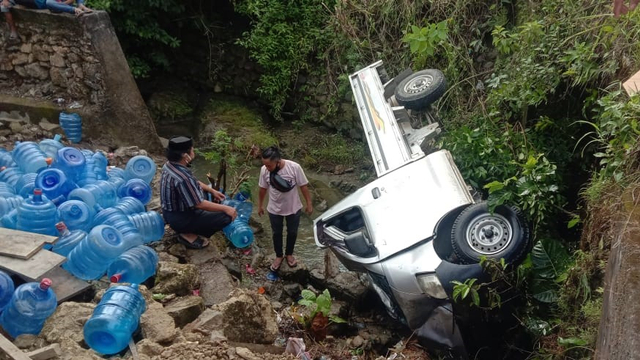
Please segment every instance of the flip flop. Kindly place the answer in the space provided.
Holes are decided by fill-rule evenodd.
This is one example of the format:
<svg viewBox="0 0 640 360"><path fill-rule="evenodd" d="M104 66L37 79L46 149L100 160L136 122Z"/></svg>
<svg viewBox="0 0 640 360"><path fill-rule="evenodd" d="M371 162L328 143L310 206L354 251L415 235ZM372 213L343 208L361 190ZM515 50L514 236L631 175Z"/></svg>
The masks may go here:
<svg viewBox="0 0 640 360"><path fill-rule="evenodd" d="M273 272L277 272L281 266L284 259L284 258L281 257L281 258L276 257L276 258L272 264L270 266L270 270Z"/></svg>
<svg viewBox="0 0 640 360"><path fill-rule="evenodd" d="M297 265L297 261L293 255L290 255L286 257L288 266L292 268L296 267ZM292 261L289 259L293 259Z"/></svg>
<svg viewBox="0 0 640 360"><path fill-rule="evenodd" d="M210 244L206 241L207 240L199 236L192 242L190 242L182 237L182 236L178 235L177 237L177 241L182 244L191 249L202 249L208 246Z"/></svg>

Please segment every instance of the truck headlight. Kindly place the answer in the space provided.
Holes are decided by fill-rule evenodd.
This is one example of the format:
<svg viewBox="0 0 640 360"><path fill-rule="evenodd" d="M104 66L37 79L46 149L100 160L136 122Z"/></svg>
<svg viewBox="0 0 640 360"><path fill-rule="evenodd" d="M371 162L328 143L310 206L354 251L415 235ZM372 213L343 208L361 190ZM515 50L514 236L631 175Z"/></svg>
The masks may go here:
<svg viewBox="0 0 640 360"><path fill-rule="evenodd" d="M422 291L426 294L434 298L441 299L446 299L447 295L445 291L435 273L430 273L426 274L421 274L416 276L419 285Z"/></svg>

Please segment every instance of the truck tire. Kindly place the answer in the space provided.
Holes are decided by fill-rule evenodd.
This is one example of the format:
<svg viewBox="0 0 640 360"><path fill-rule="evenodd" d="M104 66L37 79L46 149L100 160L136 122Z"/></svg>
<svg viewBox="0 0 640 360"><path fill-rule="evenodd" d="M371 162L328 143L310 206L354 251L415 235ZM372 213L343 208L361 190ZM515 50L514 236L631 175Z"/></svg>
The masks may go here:
<svg viewBox="0 0 640 360"><path fill-rule="evenodd" d="M408 109L417 110L423 110L433 103L443 95L446 89L446 81L444 75L440 70L434 69L426 69L414 73L401 81L395 89L395 97L398 103Z"/></svg>
<svg viewBox="0 0 640 360"><path fill-rule="evenodd" d="M451 235L452 247L460 262L467 264L479 263L482 256L496 260L503 258L507 264L518 265L532 248L531 232L521 213L518 209L503 205L496 207L493 213L490 213L486 202L472 204L460 213L453 224Z"/></svg>

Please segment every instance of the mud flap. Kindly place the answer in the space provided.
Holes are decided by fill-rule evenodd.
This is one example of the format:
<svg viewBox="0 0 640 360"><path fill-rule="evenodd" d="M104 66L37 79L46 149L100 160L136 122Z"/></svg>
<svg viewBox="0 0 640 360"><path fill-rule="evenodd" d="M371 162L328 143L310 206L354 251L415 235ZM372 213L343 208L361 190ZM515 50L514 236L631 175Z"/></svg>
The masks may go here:
<svg viewBox="0 0 640 360"><path fill-rule="evenodd" d="M468 357L459 327L456 324L451 304L445 304L434 309L425 323L419 328L416 331L419 343L424 346L428 346L437 345L448 349L459 359L467 360Z"/></svg>

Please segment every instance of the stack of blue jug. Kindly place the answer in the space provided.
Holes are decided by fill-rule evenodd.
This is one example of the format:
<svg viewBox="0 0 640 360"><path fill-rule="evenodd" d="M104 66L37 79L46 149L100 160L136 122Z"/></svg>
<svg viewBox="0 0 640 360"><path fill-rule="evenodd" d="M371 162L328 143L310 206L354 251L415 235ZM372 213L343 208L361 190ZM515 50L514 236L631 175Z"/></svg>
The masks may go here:
<svg viewBox="0 0 640 360"><path fill-rule="evenodd" d="M61 112L59 116L59 123L64 132L68 140L73 143L80 143L82 136L82 119L78 114L74 113L69 113Z"/></svg>
<svg viewBox="0 0 640 360"><path fill-rule="evenodd" d="M146 246L142 245L129 249L122 254L111 263L107 271L107 275L112 283L142 283L155 274L158 261L158 255L154 250Z"/></svg>
<svg viewBox="0 0 640 360"><path fill-rule="evenodd" d="M125 243L122 234L116 228L106 225L101 225L93 228L87 237L78 243L69 253L67 262L63 264L64 268L78 278L85 280L93 280L98 279L104 275L110 263L121 254L129 248Z"/></svg>
<svg viewBox="0 0 640 360"><path fill-rule="evenodd" d="M252 212L252 204L249 202L243 202L236 200L230 200L228 199L223 201L224 205L230 206L235 208L238 214L235 220L222 229L225 235L236 248L244 248L249 246L253 242L254 238L253 231L248 223Z"/></svg>
<svg viewBox="0 0 640 360"><path fill-rule="evenodd" d="M2 313L3 309L7 306L14 292L14 283L10 276L4 272L0 270L0 313Z"/></svg>
<svg viewBox="0 0 640 360"><path fill-rule="evenodd" d="M100 354L109 355L115 354L125 349L131 339L133 333L138 327L141 316L147 308L144 299L138 290L138 284L133 284L130 286L115 286L108 289L95 309L90 319L85 323L83 331L85 341L89 347Z"/></svg>
<svg viewBox="0 0 640 360"><path fill-rule="evenodd" d="M59 231L60 235L52 247L51 251L60 255L67 257L72 250L82 241L86 238L88 234L85 231L79 230L70 231L67 227L64 222L60 222L56 224L56 229Z"/></svg>
<svg viewBox="0 0 640 360"><path fill-rule="evenodd" d="M57 306L57 298L51 286L51 280L46 278L39 283L35 282L27 283L20 285L14 292L9 303L4 309L0 315L0 324L7 333L14 338L22 334L31 334L38 335L47 319L55 310Z"/></svg>
<svg viewBox="0 0 640 360"><path fill-rule="evenodd" d="M55 226L57 222L57 209L55 205L43 195L41 189L35 189L32 196L18 205L17 210L16 229L19 230L48 235L56 235L57 233Z"/></svg>

